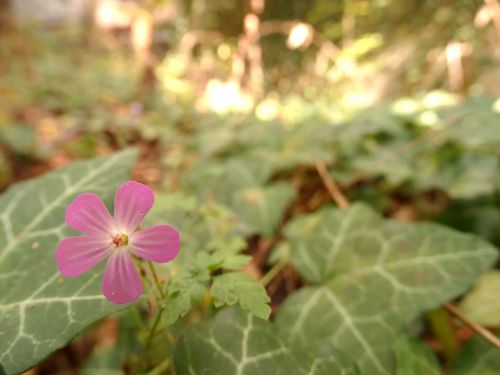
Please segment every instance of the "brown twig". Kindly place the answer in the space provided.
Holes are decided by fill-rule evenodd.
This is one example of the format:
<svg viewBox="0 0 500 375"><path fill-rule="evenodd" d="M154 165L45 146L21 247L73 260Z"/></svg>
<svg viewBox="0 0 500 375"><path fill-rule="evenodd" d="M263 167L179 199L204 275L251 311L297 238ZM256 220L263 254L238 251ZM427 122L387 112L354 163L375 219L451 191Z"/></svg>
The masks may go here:
<svg viewBox="0 0 500 375"><path fill-rule="evenodd" d="M324 161L318 160L316 163L316 168L325 186L336 203L341 209L346 209L350 206L348 201L329 173L326 165Z"/></svg>
<svg viewBox="0 0 500 375"><path fill-rule="evenodd" d="M498 349L500 349L500 339L497 337L490 331L484 327L474 322L467 317L455 306L449 303L443 304L444 309L448 311L452 315L457 318L488 341Z"/></svg>

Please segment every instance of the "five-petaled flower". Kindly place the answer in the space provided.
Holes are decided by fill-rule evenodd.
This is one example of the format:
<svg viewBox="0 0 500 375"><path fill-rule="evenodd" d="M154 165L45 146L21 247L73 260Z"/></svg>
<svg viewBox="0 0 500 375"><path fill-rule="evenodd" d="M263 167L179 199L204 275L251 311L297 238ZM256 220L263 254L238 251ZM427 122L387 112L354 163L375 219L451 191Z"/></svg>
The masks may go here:
<svg viewBox="0 0 500 375"><path fill-rule="evenodd" d="M76 197L66 210L65 219L68 226L84 234L83 236L75 236L66 238L60 241L56 250L56 262L59 270L64 276L71 277L79 276L107 258L102 285L102 292L112 303L121 304L137 300L143 292L143 286L138 272L134 264L133 256L160 263L168 262L176 256L179 250L179 233L175 228L169 225L158 225L143 229L139 229L139 225L154 203L154 194L148 186L134 181L128 181L120 186L116 192L114 202L114 217L112 217L100 197L91 193L85 193Z"/></svg>

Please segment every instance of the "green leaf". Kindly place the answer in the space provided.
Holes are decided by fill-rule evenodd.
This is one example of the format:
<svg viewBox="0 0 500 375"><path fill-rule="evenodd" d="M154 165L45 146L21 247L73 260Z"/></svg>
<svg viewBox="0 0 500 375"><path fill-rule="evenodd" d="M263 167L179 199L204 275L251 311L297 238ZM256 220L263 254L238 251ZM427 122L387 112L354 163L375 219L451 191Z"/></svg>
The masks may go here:
<svg viewBox="0 0 500 375"><path fill-rule="evenodd" d="M268 305L270 299L263 286L259 284L248 275L240 272L231 272L215 277L211 290L211 292L214 302L214 306L219 307L225 305L233 305L237 303L244 309L249 311L254 315L263 319L267 319L271 313L271 309Z"/></svg>
<svg viewBox="0 0 500 375"><path fill-rule="evenodd" d="M500 144L500 115L497 108L494 112L494 98L486 96L478 96L469 99L460 105L452 108L445 112L445 115L450 117L457 116L458 121L444 131L444 136L454 141L463 145L469 149L491 151L496 153Z"/></svg>
<svg viewBox="0 0 500 375"><path fill-rule="evenodd" d="M205 253L198 253L196 257L192 260L191 264L185 265L184 269L178 273L172 274L165 305L165 309L164 318L166 323L171 325L178 319L188 314L191 308L193 302L197 304L201 303L207 284L210 279L210 267L212 263L212 257Z"/></svg>
<svg viewBox="0 0 500 375"><path fill-rule="evenodd" d="M451 373L453 375L498 375L500 367L500 351L491 344L480 337L475 336L465 344L456 361L452 366Z"/></svg>
<svg viewBox="0 0 500 375"><path fill-rule="evenodd" d="M294 195L294 189L286 183L276 183L272 185L260 188L250 188L242 190L237 193L231 206L255 232L264 234L269 237L273 235L287 205L290 200Z"/></svg>
<svg viewBox="0 0 500 375"><path fill-rule="evenodd" d="M195 190L198 195L205 197L215 197L219 202L230 206L234 192L248 188L261 186L265 184L271 176L272 170L268 164L261 158L247 158L233 158L223 162L203 162L198 164L187 176L187 182L189 186Z"/></svg>
<svg viewBox="0 0 500 375"><path fill-rule="evenodd" d="M233 158L223 163L201 163L191 171L188 177L189 186L195 189L198 195L205 198L214 198L220 203L228 207L250 228L246 228L254 233L261 233L270 237L274 232L281 219L287 204L294 195L294 189L288 184L279 182L274 184L266 185L272 171L267 163L261 157Z"/></svg>
<svg viewBox="0 0 500 375"><path fill-rule="evenodd" d="M398 340L394 348L396 360L396 375L441 375L442 373L438 360L432 350L423 344L419 339L415 338L404 337Z"/></svg>
<svg viewBox="0 0 500 375"><path fill-rule="evenodd" d="M64 213L67 206L79 193L92 192L99 194L109 202L117 185L128 178L130 169L136 158L136 151L124 151L111 156L75 163L39 178L15 185L0 197L0 298L0 366L8 373L22 372L35 364L53 351L63 346L82 329L111 312L123 308L107 301L101 293L101 270L95 270L77 278L63 278L57 270L54 258L54 252L58 241L73 232L64 224Z"/></svg>
<svg viewBox="0 0 500 375"><path fill-rule="evenodd" d="M398 223L383 219L365 205L356 204L346 211L328 209L297 219L287 226L285 232L290 242L292 262L302 276L308 280L321 285L305 288L290 296L282 306L277 319L278 330L284 339L296 343L333 345L347 353L356 353L361 369L367 374L393 374L394 365L390 349L399 333L422 312L439 305L469 288L480 274L494 263L497 258L497 249L473 236L462 234L438 225L426 223Z"/></svg>
<svg viewBox="0 0 500 375"><path fill-rule="evenodd" d="M461 302L460 308L467 317L482 325L489 326L500 327L500 301L498 297L500 296L500 271L496 270L489 271L481 276L473 290L470 291Z"/></svg>
<svg viewBox="0 0 500 375"><path fill-rule="evenodd" d="M330 352L319 352L311 346L304 349L287 346L283 341L278 338L271 323L256 318L251 314L245 313L238 309L227 309L218 313L214 320L191 328L184 335L176 344L173 352L175 371L177 375L228 374L237 375L261 375L265 374L282 375L288 374L307 375L354 375L358 373L348 361Z"/></svg>
<svg viewBox="0 0 500 375"><path fill-rule="evenodd" d="M164 318L166 324L171 325L176 322L179 318L184 316L188 314L191 308L191 302L192 298L190 293L185 291L176 291L169 293L165 301L165 305Z"/></svg>
<svg viewBox="0 0 500 375"><path fill-rule="evenodd" d="M119 347L109 347L104 349L97 349L85 363L80 370L79 373L83 375L90 375L94 374L107 375L123 375L122 365L125 360L125 353L123 349Z"/></svg>
<svg viewBox="0 0 500 375"><path fill-rule="evenodd" d="M479 153L462 153L462 151L457 151L457 155L450 157L439 155L448 153L449 146L446 150L436 150L433 158L422 158L421 162L413 167L412 171L417 188L424 190L434 188L439 188L445 191L453 198L472 198L486 194L493 193L496 189L496 180L499 170L498 156L478 154Z"/></svg>

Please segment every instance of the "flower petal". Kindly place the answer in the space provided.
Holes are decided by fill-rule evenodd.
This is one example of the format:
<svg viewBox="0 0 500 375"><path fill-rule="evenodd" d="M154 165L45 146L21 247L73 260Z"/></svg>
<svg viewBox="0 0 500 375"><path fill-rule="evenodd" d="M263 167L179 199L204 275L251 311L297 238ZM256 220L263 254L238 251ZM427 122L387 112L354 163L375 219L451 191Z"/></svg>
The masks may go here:
<svg viewBox="0 0 500 375"><path fill-rule="evenodd" d="M110 234L113 224L113 220L108 210L99 196L91 193L85 193L76 197L74 201L67 207L65 214L65 220L68 226L78 231L88 234Z"/></svg>
<svg viewBox="0 0 500 375"><path fill-rule="evenodd" d="M154 202L154 195L152 190L146 185L133 181L128 181L120 186L117 191L115 196L114 213L115 222L119 231L124 231L129 234L133 232L137 227L151 208Z"/></svg>
<svg viewBox="0 0 500 375"><path fill-rule="evenodd" d="M108 255L111 248L110 244L97 237L85 236L79 237L69 237L60 241L57 247L55 255L58 269L64 276L71 277L78 276L91 269L99 263Z"/></svg>
<svg viewBox="0 0 500 375"><path fill-rule="evenodd" d="M102 288L103 292L107 299L116 304L123 304L137 300L143 292L143 288L139 274L130 255L126 249L119 249L119 248L112 252L107 262L104 272Z"/></svg>
<svg viewBox="0 0 500 375"><path fill-rule="evenodd" d="M130 242L129 249L134 255L149 260L160 263L164 263L170 261L178 254L180 245L180 237L177 229L169 225L159 225L143 229L132 234Z"/></svg>

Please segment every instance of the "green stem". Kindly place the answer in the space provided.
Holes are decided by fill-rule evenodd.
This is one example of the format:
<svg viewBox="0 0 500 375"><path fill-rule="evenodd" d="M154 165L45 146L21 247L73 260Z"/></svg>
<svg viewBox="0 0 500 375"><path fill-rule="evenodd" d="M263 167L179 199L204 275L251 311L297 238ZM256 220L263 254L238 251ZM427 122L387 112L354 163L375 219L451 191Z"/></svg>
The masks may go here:
<svg viewBox="0 0 500 375"><path fill-rule="evenodd" d="M145 323L142 317L141 316L139 308L137 304L135 304L133 308L129 311L131 311L131 314L136 324L141 328L145 328Z"/></svg>
<svg viewBox="0 0 500 375"><path fill-rule="evenodd" d="M164 307L161 307L158 311L155 317L155 319L149 333L146 345L146 350L150 350L149 349L151 345L157 328L161 319L161 317L164 311Z"/></svg>
<svg viewBox="0 0 500 375"><path fill-rule="evenodd" d="M259 283L265 287L266 286L275 278L277 274L287 266L288 262L288 260L284 259L286 260L281 260L276 263L259 281Z"/></svg>
<svg viewBox="0 0 500 375"><path fill-rule="evenodd" d="M170 365L170 359L168 358L162 362L157 366L146 374L147 375L159 375L164 373L164 371L168 369Z"/></svg>
<svg viewBox="0 0 500 375"><path fill-rule="evenodd" d="M162 288L160 284L159 278L157 274L154 266L151 261L147 261L148 266L151 273L153 277L153 281L154 281L156 287L162 302L164 301L165 296Z"/></svg>

